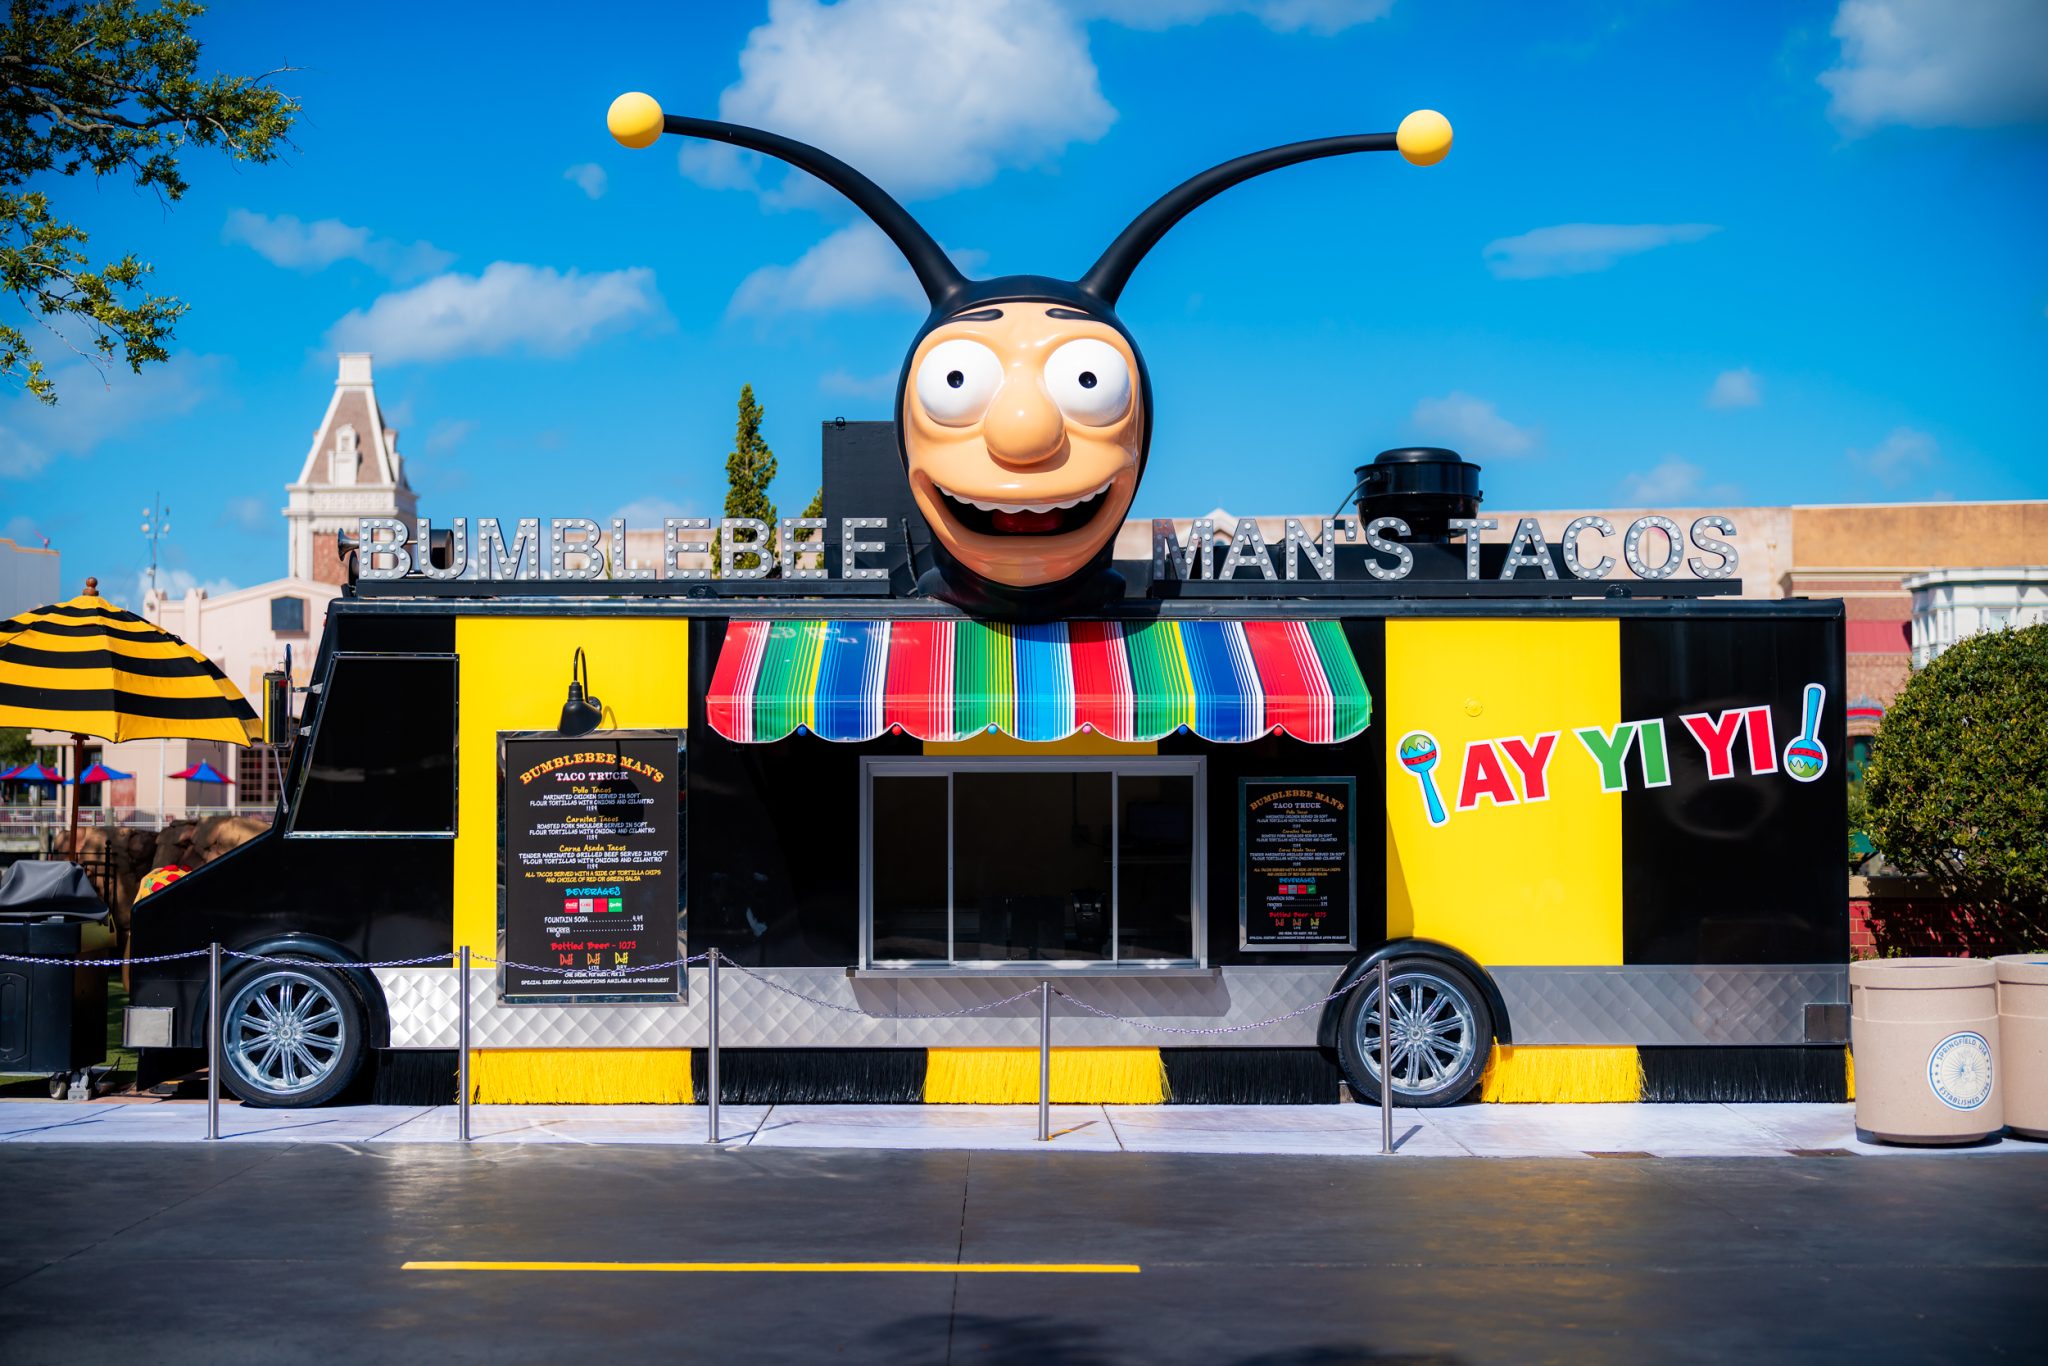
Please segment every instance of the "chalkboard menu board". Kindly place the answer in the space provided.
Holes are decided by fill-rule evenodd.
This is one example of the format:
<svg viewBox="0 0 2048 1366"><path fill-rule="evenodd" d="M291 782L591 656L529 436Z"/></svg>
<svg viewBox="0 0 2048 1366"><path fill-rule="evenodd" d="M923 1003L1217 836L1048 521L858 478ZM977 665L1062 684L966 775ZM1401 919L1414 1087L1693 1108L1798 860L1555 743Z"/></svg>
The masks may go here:
<svg viewBox="0 0 2048 1366"><path fill-rule="evenodd" d="M1356 948L1354 867L1355 853L1355 780L1346 777L1240 780L1240 948L1274 951Z"/></svg>
<svg viewBox="0 0 2048 1366"><path fill-rule="evenodd" d="M678 736L662 732L615 732L581 737L502 736L502 919L503 995L509 1001L672 1000L680 998L680 907L681 865L679 797L683 776Z"/></svg>

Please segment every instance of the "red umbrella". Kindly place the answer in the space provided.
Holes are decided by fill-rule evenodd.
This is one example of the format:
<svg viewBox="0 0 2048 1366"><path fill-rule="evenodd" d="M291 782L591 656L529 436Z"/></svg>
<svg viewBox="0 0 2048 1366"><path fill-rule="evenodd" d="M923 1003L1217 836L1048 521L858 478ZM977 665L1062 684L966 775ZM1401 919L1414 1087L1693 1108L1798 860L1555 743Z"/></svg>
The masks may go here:
<svg viewBox="0 0 2048 1366"><path fill-rule="evenodd" d="M31 762L14 770L6 776L9 781L40 782L55 784L62 784L67 782L58 770L37 762Z"/></svg>
<svg viewBox="0 0 2048 1366"><path fill-rule="evenodd" d="M74 780L77 785L93 785L132 778L133 774L111 769L99 761L96 761Z"/></svg>
<svg viewBox="0 0 2048 1366"><path fill-rule="evenodd" d="M235 780L226 777L213 768L209 762L202 761L169 776L173 778L191 781L229 784Z"/></svg>

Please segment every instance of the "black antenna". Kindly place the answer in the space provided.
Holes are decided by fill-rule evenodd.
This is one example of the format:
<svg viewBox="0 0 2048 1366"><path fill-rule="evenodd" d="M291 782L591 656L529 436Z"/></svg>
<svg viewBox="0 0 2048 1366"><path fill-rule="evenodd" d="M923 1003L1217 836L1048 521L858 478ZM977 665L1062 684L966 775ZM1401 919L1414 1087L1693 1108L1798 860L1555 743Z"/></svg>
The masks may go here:
<svg viewBox="0 0 2048 1366"><path fill-rule="evenodd" d="M642 148L652 145L661 132L725 143L763 153L813 175L842 194L886 235L904 256L935 309L966 293L968 282L929 233L890 195L862 173L818 148L764 130L712 120L663 114L653 98L635 92L616 99L608 117L610 131L624 146Z"/></svg>
<svg viewBox="0 0 2048 1366"><path fill-rule="evenodd" d="M1080 288L1114 306L1136 266L1176 223L1203 203L1245 180L1304 161L1361 152L1398 150L1397 133L1347 135L1292 143L1239 157L1190 178L1154 202L1123 231L1079 282Z"/></svg>

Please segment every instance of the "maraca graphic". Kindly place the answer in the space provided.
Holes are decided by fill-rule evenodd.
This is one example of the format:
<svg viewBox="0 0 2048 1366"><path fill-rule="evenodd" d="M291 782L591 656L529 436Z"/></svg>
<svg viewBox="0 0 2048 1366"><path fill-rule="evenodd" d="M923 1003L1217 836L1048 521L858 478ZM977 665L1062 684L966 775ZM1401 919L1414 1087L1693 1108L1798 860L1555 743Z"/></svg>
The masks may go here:
<svg viewBox="0 0 2048 1366"><path fill-rule="evenodd" d="M1407 734L1398 743L1397 750L1400 762L1420 783L1425 797L1430 823L1434 826L1441 826L1449 819L1430 774L1439 762L1439 747L1435 737L1424 731L1415 731Z"/></svg>
<svg viewBox="0 0 2048 1366"><path fill-rule="evenodd" d="M1822 776L1827 767L1828 755L1817 735L1818 724L1825 696L1824 684L1807 684L1804 690L1805 718L1803 731L1789 743L1784 753L1784 768L1789 776L1799 782L1812 782Z"/></svg>

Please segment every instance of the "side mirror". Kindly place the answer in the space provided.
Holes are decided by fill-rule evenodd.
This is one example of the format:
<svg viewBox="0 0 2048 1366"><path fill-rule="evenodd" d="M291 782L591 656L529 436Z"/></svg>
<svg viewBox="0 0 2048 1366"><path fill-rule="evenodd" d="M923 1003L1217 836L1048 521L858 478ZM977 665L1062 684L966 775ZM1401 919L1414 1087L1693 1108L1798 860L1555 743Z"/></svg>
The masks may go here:
<svg viewBox="0 0 2048 1366"><path fill-rule="evenodd" d="M263 743L270 746L289 747L293 741L295 728L292 713L292 687L289 675L280 671L269 671L264 674L261 681L261 722Z"/></svg>

